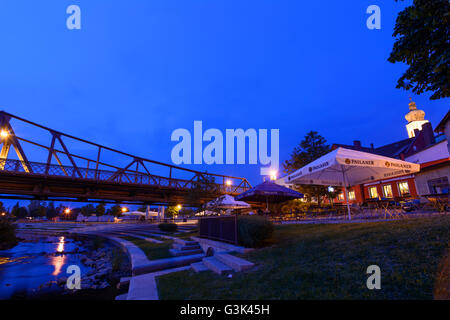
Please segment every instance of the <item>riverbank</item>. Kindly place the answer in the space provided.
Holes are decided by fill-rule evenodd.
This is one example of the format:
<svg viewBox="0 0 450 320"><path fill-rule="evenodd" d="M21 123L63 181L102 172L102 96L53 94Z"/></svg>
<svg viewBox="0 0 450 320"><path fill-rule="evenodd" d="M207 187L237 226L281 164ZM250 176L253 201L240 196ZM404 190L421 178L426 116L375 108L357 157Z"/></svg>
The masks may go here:
<svg viewBox="0 0 450 320"><path fill-rule="evenodd" d="M60 235L56 236L35 234L31 232L18 231L18 236L20 240L19 244L9 250L0 251L0 256L2 260L0 264L0 298L20 300L27 299L46 299L57 300L64 299L73 300L82 299L91 300L95 299L112 300L121 293L126 292L126 288L117 289L117 285L121 277L129 276L131 271L127 255L117 246L103 238L97 237L84 237L76 235ZM66 272L69 265L79 266L81 273L81 290L71 290L67 288L67 279L71 274Z"/></svg>

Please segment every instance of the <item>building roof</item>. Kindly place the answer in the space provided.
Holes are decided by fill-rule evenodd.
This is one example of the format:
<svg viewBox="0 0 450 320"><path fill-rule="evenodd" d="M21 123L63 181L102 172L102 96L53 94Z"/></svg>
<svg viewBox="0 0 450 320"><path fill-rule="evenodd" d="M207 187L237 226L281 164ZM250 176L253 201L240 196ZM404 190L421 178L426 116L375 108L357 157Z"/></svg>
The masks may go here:
<svg viewBox="0 0 450 320"><path fill-rule="evenodd" d="M363 147L359 145L333 144L333 149L341 147L353 150L366 152L380 155L394 158L398 158L401 154L408 150L413 143L416 138L409 138L407 139L401 140L387 145L376 148L368 147Z"/></svg>
<svg viewBox="0 0 450 320"><path fill-rule="evenodd" d="M445 128L446 123L449 121L450 117L450 109L447 113L439 123L435 129L434 131L437 133L439 132L443 132Z"/></svg>

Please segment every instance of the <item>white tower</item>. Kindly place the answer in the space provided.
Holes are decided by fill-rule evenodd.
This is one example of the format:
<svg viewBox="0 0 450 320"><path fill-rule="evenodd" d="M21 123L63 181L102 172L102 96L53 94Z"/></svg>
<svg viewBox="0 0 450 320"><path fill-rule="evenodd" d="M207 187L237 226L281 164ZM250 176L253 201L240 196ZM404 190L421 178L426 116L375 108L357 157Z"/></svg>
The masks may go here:
<svg viewBox="0 0 450 320"><path fill-rule="evenodd" d="M409 104L409 109L410 111L405 115L405 119L409 122L406 126L409 138L415 137L414 129L415 130L422 130L422 126L425 122L426 123L430 121L424 119L425 117L425 112L422 110L417 109L415 102L414 103L410 97L411 102Z"/></svg>

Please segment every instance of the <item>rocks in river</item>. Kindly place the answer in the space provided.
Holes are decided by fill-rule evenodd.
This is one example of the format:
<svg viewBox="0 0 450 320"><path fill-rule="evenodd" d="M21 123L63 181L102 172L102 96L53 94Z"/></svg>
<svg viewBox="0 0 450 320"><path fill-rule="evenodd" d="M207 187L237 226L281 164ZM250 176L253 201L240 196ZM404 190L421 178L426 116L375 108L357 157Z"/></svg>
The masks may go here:
<svg viewBox="0 0 450 320"><path fill-rule="evenodd" d="M64 285L67 283L67 277L60 277L62 278L58 278L57 283L59 286Z"/></svg>

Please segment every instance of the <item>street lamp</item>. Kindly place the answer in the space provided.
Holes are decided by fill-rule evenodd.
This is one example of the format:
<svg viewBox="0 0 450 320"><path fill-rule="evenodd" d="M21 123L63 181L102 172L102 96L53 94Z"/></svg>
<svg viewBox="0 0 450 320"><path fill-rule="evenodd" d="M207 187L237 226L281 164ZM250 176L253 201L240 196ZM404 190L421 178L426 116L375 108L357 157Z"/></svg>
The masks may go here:
<svg viewBox="0 0 450 320"><path fill-rule="evenodd" d="M3 129L0 131L0 136L3 138L7 138L9 136L9 132L7 130Z"/></svg>
<svg viewBox="0 0 450 320"><path fill-rule="evenodd" d="M121 209L122 213L124 213L128 211L128 208L126 207L122 207Z"/></svg>
<svg viewBox="0 0 450 320"><path fill-rule="evenodd" d="M183 205L179 204L176 206L177 210L181 210L182 206Z"/></svg>
<svg viewBox="0 0 450 320"><path fill-rule="evenodd" d="M231 186L232 183L231 180L227 180L226 183L227 186Z"/></svg>
<svg viewBox="0 0 450 320"><path fill-rule="evenodd" d="M64 211L65 214L70 214L71 212L72 211L68 208L67 207Z"/></svg>

